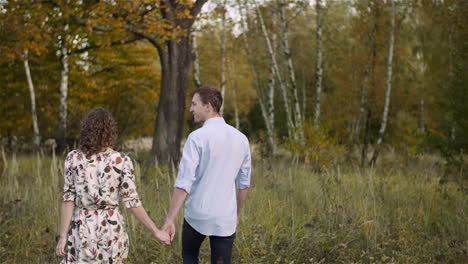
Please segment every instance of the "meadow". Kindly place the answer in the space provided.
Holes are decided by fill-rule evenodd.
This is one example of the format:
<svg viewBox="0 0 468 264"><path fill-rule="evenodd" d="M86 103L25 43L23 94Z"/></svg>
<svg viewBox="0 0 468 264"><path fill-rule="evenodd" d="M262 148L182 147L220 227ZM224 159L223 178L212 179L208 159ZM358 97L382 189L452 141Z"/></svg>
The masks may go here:
<svg viewBox="0 0 468 264"><path fill-rule="evenodd" d="M353 161L341 162L332 169L321 173L314 172L309 165L284 155L267 160L254 153L252 183L246 206L241 216L233 256L233 263L286 263L290 264L313 263L466 263L468 254L467 197L459 185L449 182L441 184L440 179L445 169L443 159L434 155L423 155L410 158L387 152L374 168L361 169ZM7 154L2 151L0 185L0 263L59 263L60 259L54 256L54 249L59 228L61 191L63 182L63 157L47 154ZM135 163L138 189L145 208L159 227L163 222L170 199L175 175L165 168L145 168L142 161L144 154L137 153ZM141 225L123 208L130 238L129 263L181 263L179 231L172 246L166 246L152 239ZM201 263L209 263L209 243L204 242L201 252ZM180 227L183 213L178 218Z"/></svg>

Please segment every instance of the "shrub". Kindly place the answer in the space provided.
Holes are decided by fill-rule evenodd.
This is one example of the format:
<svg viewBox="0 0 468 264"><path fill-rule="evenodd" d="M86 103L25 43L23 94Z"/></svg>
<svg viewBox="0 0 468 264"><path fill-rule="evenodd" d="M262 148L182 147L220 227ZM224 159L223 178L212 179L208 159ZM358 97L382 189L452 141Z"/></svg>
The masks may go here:
<svg viewBox="0 0 468 264"><path fill-rule="evenodd" d="M313 169L318 172L324 171L332 167L339 157L343 155L345 151L344 147L337 144L333 138L329 134L325 128L316 127L310 123L305 123L303 127L304 137L302 140L299 136L296 138L289 138L286 142L286 149L292 152L296 156L301 158L306 163L312 165ZM299 133L295 134L299 135Z"/></svg>

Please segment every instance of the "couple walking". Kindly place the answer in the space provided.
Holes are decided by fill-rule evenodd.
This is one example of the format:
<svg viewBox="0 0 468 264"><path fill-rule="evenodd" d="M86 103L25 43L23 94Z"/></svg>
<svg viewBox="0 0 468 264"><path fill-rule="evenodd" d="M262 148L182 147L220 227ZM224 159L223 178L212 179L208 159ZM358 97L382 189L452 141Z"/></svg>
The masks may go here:
<svg viewBox="0 0 468 264"><path fill-rule="evenodd" d="M231 258L238 217L246 199L251 173L251 159L248 139L240 132L226 123L219 113L223 100L220 92L213 88L204 86L194 91L190 110L196 123L204 123L202 127L192 132L186 140L169 210L164 225L159 230L143 208L136 189L133 164L129 157L110 148L116 140L116 124L109 112L102 108L91 110L84 120L81 128L79 148L70 152L66 157L64 175L65 179L61 213L60 236L56 249L56 255L64 257L61 263L125 263L127 258L129 242L123 218L118 207L120 202L158 239L168 245L172 243L176 230L175 219L186 198L184 220L182 230L182 256L184 264L198 263L199 248L207 235L210 239L211 255L211 263L231 263Z"/></svg>

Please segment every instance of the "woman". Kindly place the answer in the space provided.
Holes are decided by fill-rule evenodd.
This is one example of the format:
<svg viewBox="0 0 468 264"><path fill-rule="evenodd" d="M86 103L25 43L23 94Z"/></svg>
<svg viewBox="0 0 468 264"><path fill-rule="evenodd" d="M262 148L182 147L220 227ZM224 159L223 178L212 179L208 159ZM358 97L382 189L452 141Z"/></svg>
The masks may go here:
<svg viewBox="0 0 468 264"><path fill-rule="evenodd" d="M80 134L79 148L70 152L66 157L64 173L65 179L61 213L60 236L56 249L56 255L65 257L61 263L125 263L127 258L129 242L123 218L118 207L121 200L131 212L155 237L166 244L170 244L169 235L157 228L144 209L137 193L134 180L134 171L131 159L127 156L110 148L117 138L116 123L109 112L103 108L97 108L90 111L83 122Z"/></svg>

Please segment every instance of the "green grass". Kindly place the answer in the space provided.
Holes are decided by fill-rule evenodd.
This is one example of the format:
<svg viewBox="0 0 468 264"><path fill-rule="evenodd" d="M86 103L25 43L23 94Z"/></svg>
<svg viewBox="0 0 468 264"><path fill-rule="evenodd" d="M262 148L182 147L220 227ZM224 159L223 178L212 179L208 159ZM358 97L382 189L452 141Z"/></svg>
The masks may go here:
<svg viewBox="0 0 468 264"><path fill-rule="evenodd" d="M233 256L234 263L443 263L466 263L468 251L467 204L467 197L452 183L442 185L438 183L444 169L440 158L432 156L421 156L410 161L394 155L380 159L378 168L364 170L349 164L321 174L315 173L306 165L286 157L264 160L256 157L253 162L252 184L246 206L240 220ZM60 258L54 257L54 248L58 231L61 190L63 182L62 157L38 155L19 156L3 154L0 166L0 263L58 263ZM130 239L129 263L180 263L180 232L178 232L174 244L169 248L154 240L137 221L122 208L127 222ZM141 167L136 162L137 186L145 207L158 226L162 224L171 196L174 176L157 168L147 169L145 177L141 177ZM201 254L201 263L209 263L209 243L203 243ZM179 214L179 228L183 213Z"/></svg>

